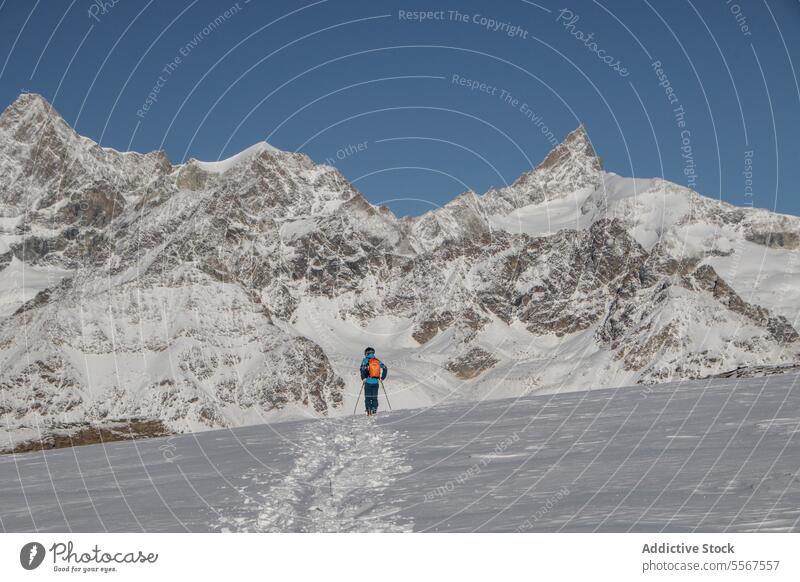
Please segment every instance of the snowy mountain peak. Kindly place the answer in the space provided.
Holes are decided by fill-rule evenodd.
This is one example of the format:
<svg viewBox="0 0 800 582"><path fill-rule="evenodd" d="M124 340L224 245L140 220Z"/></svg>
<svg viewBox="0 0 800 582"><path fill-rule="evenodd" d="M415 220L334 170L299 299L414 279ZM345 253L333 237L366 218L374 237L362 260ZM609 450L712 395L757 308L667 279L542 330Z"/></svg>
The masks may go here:
<svg viewBox="0 0 800 582"><path fill-rule="evenodd" d="M187 163L193 165L206 172L216 174L222 174L242 164L248 163L265 152L273 154L282 152L264 141L257 143L234 155L228 158L211 162L205 162L192 158Z"/></svg>
<svg viewBox="0 0 800 582"><path fill-rule="evenodd" d="M602 161L596 153L592 145L584 125L582 123L580 126L567 135L565 139L549 153L536 169L541 170L553 168L560 165L571 164L582 166L587 165L597 171L603 170Z"/></svg>
<svg viewBox="0 0 800 582"><path fill-rule="evenodd" d="M563 198L580 191L597 188L602 181L603 167L601 159L594 151L584 125L580 126L574 130L557 146L549 152L542 162L531 171L524 173L510 186L500 189L492 189L484 195L483 204L486 213L490 215L506 215L512 211L526 206Z"/></svg>
<svg viewBox="0 0 800 582"><path fill-rule="evenodd" d="M19 96L0 116L0 203L9 205L1 210L7 217L35 210L39 212L30 219L50 229L79 221L89 224L106 223L113 214L120 212L124 201L141 194L148 185L169 173L172 167L164 151L148 153L122 152L100 146L92 140L78 135L45 98L35 93L26 93Z"/></svg>
<svg viewBox="0 0 800 582"><path fill-rule="evenodd" d="M48 114L59 116L48 100L41 95L36 93L21 93L13 103L4 111L3 116L7 113L12 112L21 112L32 113L37 111Z"/></svg>
<svg viewBox="0 0 800 582"><path fill-rule="evenodd" d="M537 198L550 199L588 187L596 187L603 169L602 162L595 152L584 126L582 125L570 133L559 145L555 147L533 171L524 174L510 187L516 190L515 194L522 195L523 200L529 199L533 201Z"/></svg>
<svg viewBox="0 0 800 582"><path fill-rule="evenodd" d="M68 140L77 138L78 136L50 103L41 95L33 93L22 93L0 116L0 132L6 133L13 140L29 143L45 134L52 139Z"/></svg>
<svg viewBox="0 0 800 582"><path fill-rule="evenodd" d="M148 158L157 161L161 170L166 171L171 168L166 152L160 150L143 154L136 152L125 152L102 146L89 138L79 135L47 99L37 93L23 93L0 114L0 151L4 151L11 157L16 158L26 163L30 161L31 152L26 148L33 145L38 150L69 150L64 152L77 160L82 152L96 158L106 158L125 167L118 167L117 172L122 173L128 170L132 161ZM122 157L128 158L122 162Z"/></svg>

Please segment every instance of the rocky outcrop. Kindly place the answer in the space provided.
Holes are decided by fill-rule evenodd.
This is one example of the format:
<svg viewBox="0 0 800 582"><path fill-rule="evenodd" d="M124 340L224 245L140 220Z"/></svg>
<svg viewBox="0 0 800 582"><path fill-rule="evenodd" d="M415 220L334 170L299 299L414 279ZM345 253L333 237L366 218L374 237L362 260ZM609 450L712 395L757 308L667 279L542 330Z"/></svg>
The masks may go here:
<svg viewBox="0 0 800 582"><path fill-rule="evenodd" d="M50 423L45 427L32 427L22 426L17 429L24 434L30 432L33 436L11 445L0 446L0 454L21 453L95 444L168 436L172 434L162 421L150 419L111 420L100 425L93 425L87 422L70 423Z"/></svg>
<svg viewBox="0 0 800 582"><path fill-rule="evenodd" d="M798 341L800 337L791 324L783 316L772 316L767 310L762 307L745 302L725 281L721 279L710 265L702 265L691 274L691 282L708 292L720 303L729 309L746 317L758 325L767 329L778 343L789 344Z"/></svg>
<svg viewBox="0 0 800 582"><path fill-rule="evenodd" d="M457 377L462 380L469 380L475 378L488 369L492 368L498 361L492 354L478 347L474 347L464 354L461 355L447 363L447 369Z"/></svg>

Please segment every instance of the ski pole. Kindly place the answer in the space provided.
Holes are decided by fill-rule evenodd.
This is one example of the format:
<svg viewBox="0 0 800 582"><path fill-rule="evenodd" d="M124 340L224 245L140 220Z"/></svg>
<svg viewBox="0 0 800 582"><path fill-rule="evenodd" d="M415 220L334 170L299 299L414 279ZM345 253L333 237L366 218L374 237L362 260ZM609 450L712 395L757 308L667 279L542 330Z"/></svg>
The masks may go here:
<svg viewBox="0 0 800 582"><path fill-rule="evenodd" d="M392 408L391 405L389 401L387 392L386 392L384 384L383 384L382 380L379 379L379 380L381 387L383 390L387 403L388 406L391 412Z"/></svg>
<svg viewBox="0 0 800 582"><path fill-rule="evenodd" d="M356 411L360 398L361 391L365 388L364 387L365 382L362 382L362 384L357 397L354 407L353 415L357 414L356 413Z"/></svg>

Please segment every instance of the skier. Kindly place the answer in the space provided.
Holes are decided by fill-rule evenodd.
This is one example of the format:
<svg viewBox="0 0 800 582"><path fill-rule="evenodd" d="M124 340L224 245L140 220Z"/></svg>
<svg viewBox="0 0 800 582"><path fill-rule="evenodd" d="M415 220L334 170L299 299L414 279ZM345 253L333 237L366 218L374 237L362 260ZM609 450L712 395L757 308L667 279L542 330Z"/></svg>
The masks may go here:
<svg viewBox="0 0 800 582"><path fill-rule="evenodd" d="M366 414L371 417L377 413L378 403L378 394L380 382L387 377L388 369L385 364L375 357L375 350L371 347L366 347L360 369L361 378L364 384L365 402Z"/></svg>

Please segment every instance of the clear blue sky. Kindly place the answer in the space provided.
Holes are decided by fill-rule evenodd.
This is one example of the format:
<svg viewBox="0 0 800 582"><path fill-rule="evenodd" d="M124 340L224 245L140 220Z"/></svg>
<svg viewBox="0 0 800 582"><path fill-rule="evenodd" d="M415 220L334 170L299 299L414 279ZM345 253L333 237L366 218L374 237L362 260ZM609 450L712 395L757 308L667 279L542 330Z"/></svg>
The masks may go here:
<svg viewBox="0 0 800 582"><path fill-rule="evenodd" d="M583 122L609 171L642 177L661 176L730 202L800 215L800 1L791 0L725 2L689 0L530 2L524 0L360 1L142 1L0 0L0 109L25 90L43 93L78 131L109 147L142 151L164 148L172 160L224 158L264 138L281 149L303 151L319 162L330 158L374 203L386 203L399 214L419 214L468 188L479 192L508 183L540 161L553 145L542 126L559 139ZM422 23L408 14L420 10L437 11ZM752 196L742 173L752 169ZM452 79L477 81L475 91ZM144 111L150 93L158 88L157 99Z"/></svg>

